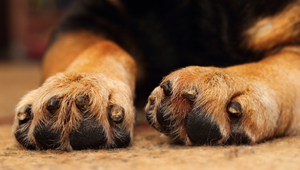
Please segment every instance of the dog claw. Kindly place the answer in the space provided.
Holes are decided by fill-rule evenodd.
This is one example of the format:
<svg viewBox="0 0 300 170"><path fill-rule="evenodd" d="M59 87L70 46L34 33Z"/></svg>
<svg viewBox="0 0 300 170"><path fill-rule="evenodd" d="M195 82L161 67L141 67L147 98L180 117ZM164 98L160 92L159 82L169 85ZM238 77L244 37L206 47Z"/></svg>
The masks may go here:
<svg viewBox="0 0 300 170"><path fill-rule="evenodd" d="M114 105L110 107L109 116L114 122L118 123L122 122L122 121L124 117L124 110L121 106L115 105Z"/></svg>
<svg viewBox="0 0 300 170"><path fill-rule="evenodd" d="M31 117L25 112L25 113L20 112L20 114L19 112L17 116L18 120L22 121Z"/></svg>
<svg viewBox="0 0 300 170"><path fill-rule="evenodd" d="M171 83L170 81L166 81L159 86L162 88L163 88L163 90L166 96L170 96L172 94L172 90Z"/></svg>
<svg viewBox="0 0 300 170"><path fill-rule="evenodd" d="M31 109L31 105L26 105L28 106L23 107L19 112L17 115L18 120L23 121L21 120L30 119Z"/></svg>
<svg viewBox="0 0 300 170"><path fill-rule="evenodd" d="M234 114L232 115L238 116L238 117L242 115L242 108L240 104L241 103L236 102L232 102L228 105L228 109L227 109L229 113Z"/></svg>
<svg viewBox="0 0 300 170"><path fill-rule="evenodd" d="M30 120L32 115L31 114L31 105L28 105L20 109L19 113L17 115L17 119L19 120L19 124L21 124L25 123Z"/></svg>
<svg viewBox="0 0 300 170"><path fill-rule="evenodd" d="M57 96L53 96L47 103L47 110L52 114L53 114L59 109L60 105L61 99L60 100Z"/></svg>
<svg viewBox="0 0 300 170"><path fill-rule="evenodd" d="M88 110L87 109L89 105L89 97L86 95L79 95L76 99L75 103L78 109L82 111Z"/></svg>
<svg viewBox="0 0 300 170"><path fill-rule="evenodd" d="M195 101L197 93L195 89L191 88L187 88L183 90L182 93L183 96L192 101Z"/></svg>
<svg viewBox="0 0 300 170"><path fill-rule="evenodd" d="M151 94L149 97L149 101L151 105L153 105L156 99L157 94L156 96L156 94Z"/></svg>

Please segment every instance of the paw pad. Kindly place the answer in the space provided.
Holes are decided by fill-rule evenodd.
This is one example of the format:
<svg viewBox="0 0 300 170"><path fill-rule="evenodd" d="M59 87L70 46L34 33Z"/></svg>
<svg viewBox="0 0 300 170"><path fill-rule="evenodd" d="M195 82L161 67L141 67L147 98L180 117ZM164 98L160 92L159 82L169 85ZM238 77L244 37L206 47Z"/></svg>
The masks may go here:
<svg viewBox="0 0 300 170"><path fill-rule="evenodd" d="M98 123L95 120L95 118L91 118L93 119L89 119L82 121L78 129L74 130L70 135L70 144L74 150L89 149L96 149L100 146L106 143L107 138L106 138L103 127Z"/></svg>
<svg viewBox="0 0 300 170"><path fill-rule="evenodd" d="M44 149L55 149L59 147L60 146L59 142L61 137L61 130L57 130L52 128L53 122L51 122L48 120L44 122L40 122L38 126L36 126L34 132L34 136L36 140L36 144L37 144L39 148Z"/></svg>
<svg viewBox="0 0 300 170"><path fill-rule="evenodd" d="M208 116L200 110L199 109L195 109L189 113L187 119L186 125L187 133L190 139L195 143L199 145L210 144L212 144L216 142L222 138L219 126Z"/></svg>

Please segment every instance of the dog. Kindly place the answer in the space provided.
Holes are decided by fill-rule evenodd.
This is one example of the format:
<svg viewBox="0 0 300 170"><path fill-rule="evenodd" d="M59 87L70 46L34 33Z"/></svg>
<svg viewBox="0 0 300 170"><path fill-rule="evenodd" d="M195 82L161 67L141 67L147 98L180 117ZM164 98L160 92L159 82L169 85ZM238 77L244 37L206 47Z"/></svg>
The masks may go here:
<svg viewBox="0 0 300 170"><path fill-rule="evenodd" d="M128 147L132 141L135 117L134 99L136 90L138 102L145 95L150 95L146 102L145 112L148 122L157 130L175 142L180 142L186 145L253 144L275 137L287 135L298 135L300 131L300 26L300 2L296 0L233 0L229 1L209 0L78 0L54 31L44 57L43 66L43 84L23 97L16 108L13 134L19 143L29 149L55 149L68 151L86 149L117 148Z"/></svg>

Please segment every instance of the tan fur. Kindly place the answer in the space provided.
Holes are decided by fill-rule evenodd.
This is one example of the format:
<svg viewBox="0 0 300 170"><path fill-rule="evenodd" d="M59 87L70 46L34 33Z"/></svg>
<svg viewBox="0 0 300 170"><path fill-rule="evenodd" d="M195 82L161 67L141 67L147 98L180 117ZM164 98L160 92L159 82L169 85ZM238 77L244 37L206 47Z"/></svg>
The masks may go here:
<svg viewBox="0 0 300 170"><path fill-rule="evenodd" d="M98 42L100 42L105 39L101 36L90 33L84 32L69 32L71 33L66 33L62 35L59 35L58 39L52 44L45 55L42 68L43 68L43 74L42 72L43 81L47 79L48 77L52 76L58 72L60 72L65 71L65 70L73 61L76 57L86 49L92 45Z"/></svg>
<svg viewBox="0 0 300 170"><path fill-rule="evenodd" d="M300 17L300 2L298 1L289 5L281 11L281 12L269 17L261 18L254 22L252 26L244 32L243 36L244 42L243 44L247 47L246 48L258 51L270 50L280 45L286 45L284 44L290 45L299 42L300 34L299 28L300 20L299 15Z"/></svg>
<svg viewBox="0 0 300 170"><path fill-rule="evenodd" d="M90 117L96 117L97 121L103 126L107 139L106 147L113 145L113 139L119 137L118 132L111 128L107 112L107 108L111 105L118 105L125 109L123 124L131 133L131 138L133 138L134 110L133 104L135 80L136 68L134 60L122 49L114 43L96 35L89 33L81 32L77 33L75 32L62 35L55 44L51 46L46 55L43 72L45 81L41 87L28 93L20 102L16 110L16 114L28 104L32 105L33 120L29 122L31 123L28 135L29 140L36 143L33 134L34 129L41 121L46 122L45 118L49 113L46 108L47 102L51 97L55 96L62 98L61 105L55 116L51 121L55 122L52 128L59 129L63 131L59 149L66 150L73 150L69 144L69 135L71 131L76 129L82 119L82 114L77 108L75 104L75 100L78 95L86 94L90 98L89 109ZM14 127L16 128L18 124L18 120L16 118Z"/></svg>

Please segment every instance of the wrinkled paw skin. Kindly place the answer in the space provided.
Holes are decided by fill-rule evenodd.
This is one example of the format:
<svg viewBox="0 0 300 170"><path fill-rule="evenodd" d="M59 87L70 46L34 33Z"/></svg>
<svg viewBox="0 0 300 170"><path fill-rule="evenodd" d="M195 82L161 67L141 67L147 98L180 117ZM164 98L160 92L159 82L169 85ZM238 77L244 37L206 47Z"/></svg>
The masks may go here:
<svg viewBox="0 0 300 170"><path fill-rule="evenodd" d="M275 93L263 83L257 82L255 80L251 81L246 77L238 76L225 69L211 67L207 68L202 67L190 66L176 71L164 78L160 86L154 89L149 98L145 109L148 122L157 130L167 136L172 140L182 142L188 145L203 145L226 144L252 144L267 139L276 135L277 122L279 118L279 111L278 106L275 100Z"/></svg>
<svg viewBox="0 0 300 170"><path fill-rule="evenodd" d="M30 92L22 98L17 107L16 111L13 134L18 142L25 147L29 149L54 149L71 151L72 150L90 149L111 148L119 148L129 146L133 136L134 112L133 102L131 89L123 83L109 78L101 74L81 73L60 73L51 77L39 88Z"/></svg>

